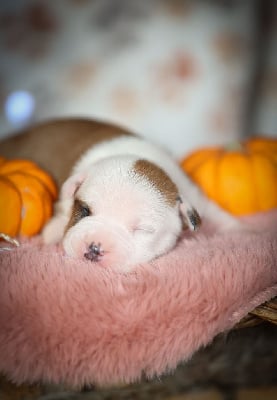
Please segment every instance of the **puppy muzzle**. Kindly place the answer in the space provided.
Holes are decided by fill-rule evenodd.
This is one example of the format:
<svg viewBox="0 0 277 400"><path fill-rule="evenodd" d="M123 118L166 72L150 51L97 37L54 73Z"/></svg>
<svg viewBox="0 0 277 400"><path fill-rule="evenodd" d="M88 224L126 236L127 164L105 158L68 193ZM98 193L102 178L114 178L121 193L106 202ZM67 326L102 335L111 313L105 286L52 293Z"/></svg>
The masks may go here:
<svg viewBox="0 0 277 400"><path fill-rule="evenodd" d="M101 246L101 245L99 242L97 245L93 242L89 245L88 250L84 255L85 258L91 261L97 262L103 257L105 253Z"/></svg>
<svg viewBox="0 0 277 400"><path fill-rule="evenodd" d="M63 246L66 254L73 257L84 258L94 263L96 263L104 267L123 266L127 265L132 260L135 250L135 245L132 236L124 226L119 224L115 221L111 221L107 218L91 216L93 217L86 217L69 229L65 235L63 242Z"/></svg>

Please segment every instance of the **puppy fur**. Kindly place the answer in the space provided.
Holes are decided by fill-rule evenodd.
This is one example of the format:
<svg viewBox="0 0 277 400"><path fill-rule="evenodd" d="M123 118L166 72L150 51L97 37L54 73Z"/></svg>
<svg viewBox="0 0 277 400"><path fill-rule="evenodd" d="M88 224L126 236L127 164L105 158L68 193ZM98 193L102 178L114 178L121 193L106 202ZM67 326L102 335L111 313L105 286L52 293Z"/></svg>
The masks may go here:
<svg viewBox="0 0 277 400"><path fill-rule="evenodd" d="M200 224L201 216L226 229L237 225L237 221L206 198L188 178L169 154L158 146L117 127L92 121L71 119L54 121L36 126L23 135L12 138L1 145L1 152L5 157L18 148L18 156L33 159L53 174L60 185L63 181L55 214L43 231L43 238L46 243L62 242L66 254L72 257L84 257L101 267L113 268L123 272L128 272L141 263L149 261L171 250L176 244L184 229L196 230Z"/></svg>
<svg viewBox="0 0 277 400"><path fill-rule="evenodd" d="M116 137L120 134L128 135L130 133L123 128L106 123L80 118L68 118L64 119L56 119L36 124L13 134L0 142L0 155L7 158L24 158L29 159L37 163L52 175L59 187L67 179L74 164L89 147L101 140L109 139Z"/></svg>

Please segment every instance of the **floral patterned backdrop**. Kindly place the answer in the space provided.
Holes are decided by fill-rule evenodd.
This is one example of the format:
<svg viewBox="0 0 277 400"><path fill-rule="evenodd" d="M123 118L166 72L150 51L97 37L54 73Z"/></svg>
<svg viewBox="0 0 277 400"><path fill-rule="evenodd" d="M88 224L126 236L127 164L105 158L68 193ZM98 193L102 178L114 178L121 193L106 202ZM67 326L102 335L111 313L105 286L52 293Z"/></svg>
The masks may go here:
<svg viewBox="0 0 277 400"><path fill-rule="evenodd" d="M219 144L229 142L243 135L257 132L267 135L277 135L277 17L271 13L277 9L272 1L270 24L266 23L268 35L267 50L262 52L263 70L259 77L259 90L253 90L253 85L257 83L257 61L263 46L258 40L258 1L251 0L93 0L1 0L0 5L0 138L28 123L56 116L88 116L119 123L149 138L164 144L179 158L196 146L207 144ZM23 91L28 96L19 102L17 94ZM248 109L255 94L255 107Z"/></svg>

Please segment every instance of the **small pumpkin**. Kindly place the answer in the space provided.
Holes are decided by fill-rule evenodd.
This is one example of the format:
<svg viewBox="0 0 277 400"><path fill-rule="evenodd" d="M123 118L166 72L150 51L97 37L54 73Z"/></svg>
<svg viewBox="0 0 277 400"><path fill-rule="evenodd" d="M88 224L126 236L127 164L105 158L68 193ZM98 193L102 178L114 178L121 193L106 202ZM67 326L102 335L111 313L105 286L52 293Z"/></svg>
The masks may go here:
<svg viewBox="0 0 277 400"><path fill-rule="evenodd" d="M181 161L181 166L184 170L195 183L199 185L202 190L206 195L232 214L239 216L246 215L277 208L277 139L258 137L254 137L229 148L215 147L198 149L190 154Z"/></svg>
<svg viewBox="0 0 277 400"><path fill-rule="evenodd" d="M57 197L57 188L52 178L42 169L38 165L31 161L18 159L12 160L7 160L0 156L0 232L13 237L18 235L29 236L37 234L52 215L53 203Z"/></svg>

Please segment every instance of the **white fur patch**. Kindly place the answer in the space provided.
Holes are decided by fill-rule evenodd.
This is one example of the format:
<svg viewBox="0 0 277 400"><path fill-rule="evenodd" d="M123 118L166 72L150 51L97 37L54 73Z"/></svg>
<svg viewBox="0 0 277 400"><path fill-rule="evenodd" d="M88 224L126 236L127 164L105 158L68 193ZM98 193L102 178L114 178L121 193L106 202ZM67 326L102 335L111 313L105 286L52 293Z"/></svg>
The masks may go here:
<svg viewBox="0 0 277 400"><path fill-rule="evenodd" d="M208 217L216 219L220 222L234 222L234 219L206 199L190 181L169 154L155 145L135 137L121 137L101 143L88 150L74 167L71 175L62 187L57 214L45 229L43 234L46 243L62 240L64 248L67 254L74 257L82 257L100 244L103 251L97 259L97 265L104 267L117 269L126 272L131 270L136 265L153 259L167 252L174 247L182 231L182 218L188 219L188 225L193 231L194 227L191 221L191 213L195 207L201 215L205 210ZM146 175L136 172L135 164L141 159L149 161L165 171L174 184L178 191L178 195L182 200L183 208L179 200L170 205L163 192ZM92 215L87 216L64 232L71 215L73 203L75 196L93 210Z"/></svg>

